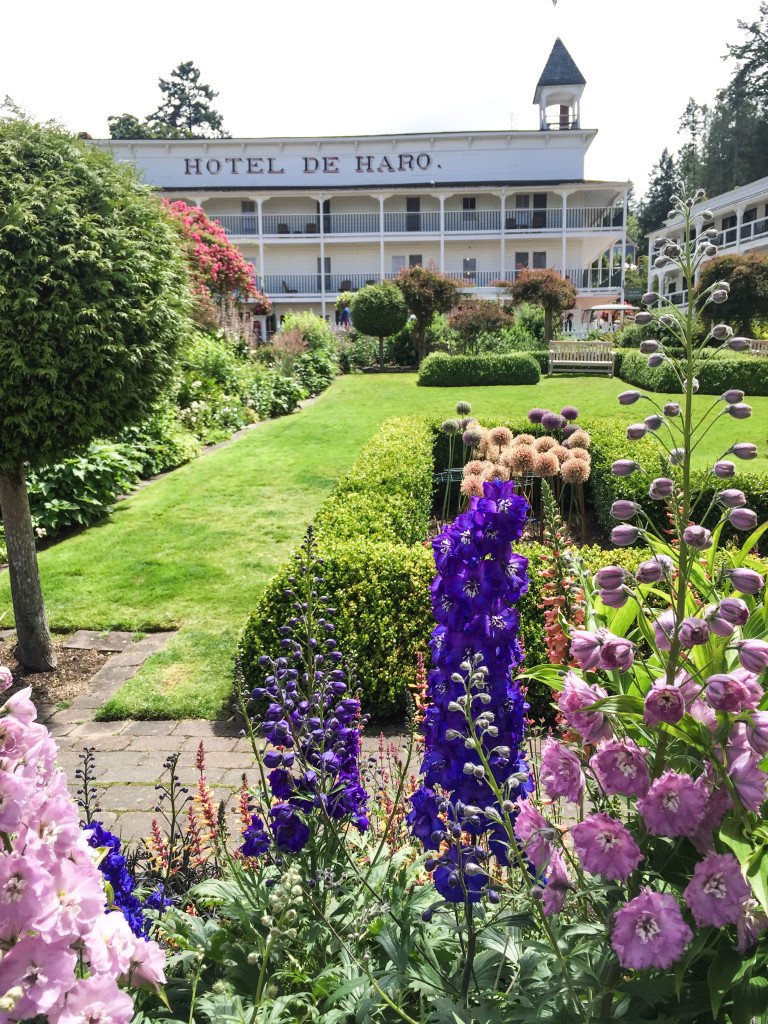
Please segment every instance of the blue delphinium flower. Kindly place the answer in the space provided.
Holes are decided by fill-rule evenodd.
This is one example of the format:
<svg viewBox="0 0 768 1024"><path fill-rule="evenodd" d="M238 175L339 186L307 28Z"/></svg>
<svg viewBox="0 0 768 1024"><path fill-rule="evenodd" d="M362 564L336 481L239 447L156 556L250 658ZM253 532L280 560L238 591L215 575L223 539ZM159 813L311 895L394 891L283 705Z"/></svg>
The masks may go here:
<svg viewBox="0 0 768 1024"><path fill-rule="evenodd" d="M121 852L121 842L119 838L104 828L100 821L92 821L86 828L88 845L95 849L105 848L109 851L101 860L99 867L106 881L112 887L112 904L120 909L134 934L138 937L146 935L150 924L144 917L141 903L134 893L135 881L127 869L125 856Z"/></svg>
<svg viewBox="0 0 768 1024"><path fill-rule="evenodd" d="M423 783L411 798L412 808L407 817L411 829L428 850L439 850L442 842L448 841L448 852L428 861L437 890L447 902L475 902L488 890L489 880L485 865L490 853L502 864L507 864L507 834L500 820L504 815L488 779L488 769L498 790L513 799L531 789L530 774L522 753L526 703L512 674L523 658L518 641L519 613L513 606L527 590L527 559L512 552L511 544L521 536L529 509L524 498L514 493L514 482L485 482L483 497L472 497L470 508L433 541L437 574L430 589L436 626L430 639L434 666L427 677L430 702L424 721L425 752L422 767ZM461 842L462 833L474 837L471 846Z"/></svg>
<svg viewBox="0 0 768 1024"><path fill-rule="evenodd" d="M246 857L257 857L267 852L271 846L271 842L269 834L264 825L263 820L256 814L252 814L251 823L247 829L243 832L243 842L240 848L241 853Z"/></svg>
<svg viewBox="0 0 768 1024"><path fill-rule="evenodd" d="M261 706L252 723L270 744L261 756L264 766L271 770L267 778L271 796L279 802L270 809L268 827L278 851L298 853L308 842L310 831L303 817L319 810L333 819L348 819L362 832L368 828L367 795L360 781L358 764L362 721L359 699L350 694L342 656L333 637L335 609L329 607L327 597L317 596L322 579L317 573L322 562L315 555L311 528L297 557L297 576L292 578L287 596L297 598L293 605L294 615L281 630L284 655L274 660L265 656L258 661L269 672L263 686L253 689L251 696Z"/></svg>

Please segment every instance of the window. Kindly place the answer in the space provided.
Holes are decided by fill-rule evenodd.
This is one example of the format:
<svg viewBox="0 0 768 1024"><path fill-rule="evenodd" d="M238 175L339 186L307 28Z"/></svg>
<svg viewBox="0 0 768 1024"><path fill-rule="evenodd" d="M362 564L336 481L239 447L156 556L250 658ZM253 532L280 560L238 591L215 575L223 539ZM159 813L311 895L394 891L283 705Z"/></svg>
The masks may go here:
<svg viewBox="0 0 768 1024"><path fill-rule="evenodd" d="M476 273L477 269L476 265L477 261L476 258L464 258L462 262L462 271L463 277L472 281L476 280Z"/></svg>
<svg viewBox="0 0 768 1024"><path fill-rule="evenodd" d="M533 269L546 269L547 263L547 256L546 252L535 252L532 254L533 264Z"/></svg>
<svg viewBox="0 0 768 1024"><path fill-rule="evenodd" d="M406 231L421 231L420 212L420 197L406 197Z"/></svg>
<svg viewBox="0 0 768 1024"><path fill-rule="evenodd" d="M530 205L530 196L527 194L518 194L515 198L516 209L528 209Z"/></svg>
<svg viewBox="0 0 768 1024"><path fill-rule="evenodd" d="M526 269L529 267L529 252L515 252L515 270Z"/></svg>
<svg viewBox="0 0 768 1024"><path fill-rule="evenodd" d="M534 194L533 199L533 205L534 209L546 209L547 205L547 196L545 192L541 194Z"/></svg>
<svg viewBox="0 0 768 1024"><path fill-rule="evenodd" d="M742 219L744 223L755 221L757 218L757 208L755 207L744 211L743 217Z"/></svg>
<svg viewBox="0 0 768 1024"><path fill-rule="evenodd" d="M534 210L532 224L533 229L542 229L546 227L546 217L547 197L546 193L533 195L533 206Z"/></svg>
<svg viewBox="0 0 768 1024"><path fill-rule="evenodd" d="M406 259L404 255L391 256L391 269L393 274L398 274L402 268L406 266Z"/></svg>
<svg viewBox="0 0 768 1024"><path fill-rule="evenodd" d="M255 201L249 200L241 200L241 214L254 214L256 211L256 205Z"/></svg>
<svg viewBox="0 0 768 1024"><path fill-rule="evenodd" d="M423 265L423 256L420 254L416 254L408 256L408 265L410 268Z"/></svg>
<svg viewBox="0 0 768 1024"><path fill-rule="evenodd" d="M464 211L474 211L476 208L476 197L463 197L462 203Z"/></svg>
<svg viewBox="0 0 768 1024"><path fill-rule="evenodd" d="M722 218L721 229L724 230L735 228L737 224L737 217L735 214L730 216Z"/></svg>

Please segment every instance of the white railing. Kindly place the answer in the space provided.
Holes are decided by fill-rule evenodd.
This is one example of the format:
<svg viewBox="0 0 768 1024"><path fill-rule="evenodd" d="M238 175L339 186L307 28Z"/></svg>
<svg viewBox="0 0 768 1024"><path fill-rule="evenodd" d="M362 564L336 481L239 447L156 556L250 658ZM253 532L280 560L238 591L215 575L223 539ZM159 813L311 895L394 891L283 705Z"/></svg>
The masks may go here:
<svg viewBox="0 0 768 1024"><path fill-rule="evenodd" d="M567 268L564 275L578 290L586 292L615 291L621 287L621 270L617 268L591 268Z"/></svg>
<svg viewBox="0 0 768 1024"><path fill-rule="evenodd" d="M502 277L500 270L478 270L466 272L458 271L448 272L448 276L452 279L463 284L466 288L479 287L489 287L495 285Z"/></svg>
<svg viewBox="0 0 768 1024"><path fill-rule="evenodd" d="M220 215L210 214L210 219L218 222L227 234L231 236L258 235L258 219L256 214Z"/></svg>
<svg viewBox="0 0 768 1024"><path fill-rule="evenodd" d="M742 223L740 231L740 236L742 241L761 237L768 235L768 218L762 218L758 220ZM731 246L736 245L739 237L739 231L736 226L726 229L722 229L714 240L714 244L720 248L725 248Z"/></svg>
<svg viewBox="0 0 768 1024"><path fill-rule="evenodd" d="M436 232L440 231L440 216L439 211L429 211L417 212L397 211L397 212L384 212L384 233Z"/></svg>
<svg viewBox="0 0 768 1024"><path fill-rule="evenodd" d="M445 232L452 232L499 231L501 222L501 210L476 210L462 211L445 211Z"/></svg>

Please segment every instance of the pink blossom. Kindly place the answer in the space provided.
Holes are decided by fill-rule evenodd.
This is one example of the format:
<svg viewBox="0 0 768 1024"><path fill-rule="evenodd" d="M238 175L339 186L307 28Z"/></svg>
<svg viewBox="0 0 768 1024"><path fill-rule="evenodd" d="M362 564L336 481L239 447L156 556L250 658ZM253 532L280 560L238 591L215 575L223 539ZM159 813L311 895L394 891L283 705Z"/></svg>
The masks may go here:
<svg viewBox="0 0 768 1024"><path fill-rule="evenodd" d="M653 968L668 969L682 954L693 933L684 920L674 896L668 893L659 893L644 887L640 895L627 904L617 912L611 942L622 967L638 970Z"/></svg>
<svg viewBox="0 0 768 1024"><path fill-rule="evenodd" d="M669 770L653 782L647 794L638 800L637 807L645 822L648 831L654 834L671 837L695 834L702 820L707 800L707 793L703 785L697 784L690 775Z"/></svg>
<svg viewBox="0 0 768 1024"><path fill-rule="evenodd" d="M675 616L673 611L671 609L662 612L652 624L655 637L656 646L661 650L671 650L671 640L674 634L675 622Z"/></svg>
<svg viewBox="0 0 768 1024"><path fill-rule="evenodd" d="M107 974L115 978L127 972L130 968L131 959L136 945L136 939L123 914L113 912L99 915L93 928L86 941L86 946L89 952L90 967L93 974Z"/></svg>
<svg viewBox="0 0 768 1024"><path fill-rule="evenodd" d="M555 851L552 841L554 837L554 829L541 815L535 808L530 800L519 798L516 802L518 812L514 822L514 832L519 845L537 872L543 872Z"/></svg>
<svg viewBox="0 0 768 1024"><path fill-rule="evenodd" d="M90 870L84 869L82 865L77 866L64 859L53 871L53 886L58 905L53 915L42 925L41 932L50 936L57 935L73 941L81 935L86 935L92 930L93 922L104 910L106 902L100 873L92 861Z"/></svg>
<svg viewBox="0 0 768 1024"><path fill-rule="evenodd" d="M571 633L570 653L578 661L581 668L585 671L591 671L597 668L600 656L600 652L603 640L602 631L595 632L579 629Z"/></svg>
<svg viewBox="0 0 768 1024"><path fill-rule="evenodd" d="M677 686L670 686L656 681L645 696L643 720L647 726L653 727L662 722L669 724L674 724L682 719L685 713L685 701L681 689Z"/></svg>
<svg viewBox="0 0 768 1024"><path fill-rule="evenodd" d="M66 854L77 839L80 831L76 815L72 813L70 800L55 796L53 799L45 799L28 813L24 828L21 832L29 849L34 851L46 865L52 866Z"/></svg>
<svg viewBox="0 0 768 1024"><path fill-rule="evenodd" d="M740 917L736 923L738 940L735 948L739 954L743 954L757 943L761 933L768 925L768 917L759 909L759 905L756 900L750 898L742 903Z"/></svg>
<svg viewBox="0 0 768 1024"><path fill-rule="evenodd" d="M56 902L51 885L51 877L35 858L28 855L23 856L16 852L0 857L0 939L8 943L26 930L39 930L41 923L55 910Z"/></svg>
<svg viewBox="0 0 768 1024"><path fill-rule="evenodd" d="M744 747L729 764L728 772L740 801L747 809L759 814L762 804L766 798L766 786L768 782L768 774L762 771L760 767L760 757L750 749Z"/></svg>
<svg viewBox="0 0 768 1024"><path fill-rule="evenodd" d="M37 716L37 711L34 704L30 698L32 687L27 687L18 691L5 701L4 709L6 713L13 716L22 722L27 723L33 722Z"/></svg>
<svg viewBox="0 0 768 1024"><path fill-rule="evenodd" d="M13 1011L16 1019L31 1018L48 1011L73 981L76 956L64 943L48 943L39 935L23 937L0 959L0 992L4 993L13 987L20 986L23 994Z"/></svg>
<svg viewBox="0 0 768 1024"><path fill-rule="evenodd" d="M619 821L602 812L591 816L573 826L570 830L576 852L584 869L593 874L599 874L608 879L626 882L632 872L642 860L642 854L627 828Z"/></svg>
<svg viewBox="0 0 768 1024"><path fill-rule="evenodd" d="M548 796L552 799L562 797L576 804L580 801L585 789L585 780L579 758L567 748L553 739L548 739L544 745L541 758L540 777Z"/></svg>
<svg viewBox="0 0 768 1024"><path fill-rule="evenodd" d="M565 860L560 850L554 850L546 869L546 883L543 894L544 916L552 916L557 914L561 911L570 883Z"/></svg>
<svg viewBox="0 0 768 1024"><path fill-rule="evenodd" d="M732 800L727 788L721 785L714 785L705 806L704 814L697 830L689 836L692 843L699 852L703 854L708 852L714 848L713 830L719 827L726 813L732 806Z"/></svg>
<svg viewBox="0 0 768 1024"><path fill-rule="evenodd" d="M738 861L732 854L719 854L712 852L696 865L692 878L683 894L697 924L701 927L709 926L720 927L737 922L741 915L741 905L751 894L750 886L743 879Z"/></svg>
<svg viewBox="0 0 768 1024"><path fill-rule="evenodd" d="M590 713L587 709L599 700L607 696L606 690L597 685L590 686L574 672L566 672L563 681L563 688L560 694L558 704L560 710L563 714L569 727L579 732L585 744L592 744L611 737L610 724L601 712Z"/></svg>
<svg viewBox="0 0 768 1024"><path fill-rule="evenodd" d="M645 758L648 752L645 748L639 748L632 739L604 741L600 744L590 763L607 795L616 794L642 796L647 792L650 784L649 770Z"/></svg>
<svg viewBox="0 0 768 1024"><path fill-rule="evenodd" d="M635 644L625 639L609 634L605 640L601 649L598 667L604 670L625 672L629 670L634 660Z"/></svg>
<svg viewBox="0 0 768 1024"><path fill-rule="evenodd" d="M137 988L147 984L157 987L165 983L165 954L156 942L138 939L132 954L128 974L129 984Z"/></svg>
<svg viewBox="0 0 768 1024"><path fill-rule="evenodd" d="M707 681L706 697L710 705L717 710L723 712L737 713L744 708L756 706L754 699L755 693L753 683L757 679L751 674L742 669L729 673L722 673L711 675Z"/></svg>
<svg viewBox="0 0 768 1024"><path fill-rule="evenodd" d="M11 672L7 667L0 665L0 692L1 692L9 688L12 684L13 680Z"/></svg>
<svg viewBox="0 0 768 1024"><path fill-rule="evenodd" d="M0 770L0 831L13 833L18 830L26 807L31 797L33 790L32 782L15 774Z"/></svg>
<svg viewBox="0 0 768 1024"><path fill-rule="evenodd" d="M768 711L754 711L751 716L752 724L749 730L749 742L757 753L761 755L768 753Z"/></svg>
<svg viewBox="0 0 768 1024"><path fill-rule="evenodd" d="M56 1024L129 1024L134 1015L134 1006L132 998L125 992L120 991L112 978L98 975L84 980L80 979L76 981L65 997L60 1000L57 1009Z"/></svg>

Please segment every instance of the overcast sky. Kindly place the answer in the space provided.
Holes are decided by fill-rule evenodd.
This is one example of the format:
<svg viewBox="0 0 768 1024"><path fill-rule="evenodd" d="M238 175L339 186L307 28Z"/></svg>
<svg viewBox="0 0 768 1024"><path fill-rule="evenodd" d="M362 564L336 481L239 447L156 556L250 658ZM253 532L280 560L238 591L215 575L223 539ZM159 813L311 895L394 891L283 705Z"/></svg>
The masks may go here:
<svg viewBox="0 0 768 1024"><path fill-rule="evenodd" d="M535 85L558 34L588 82L582 100L582 126L600 130L587 156L586 177L610 180L633 180L640 195L663 147L678 148L677 125L689 95L707 103L729 78L730 64L721 59L728 43L743 39L736 20L756 21L760 0L732 0L722 6L690 0L557 0L485 0L481 3L350 0L260 2L256 0L136 0L122 5L110 0L41 0L3 5L0 98L6 94L38 119L57 119L73 130L108 136L107 116L130 111L143 119L160 104L157 81L184 60L192 60L219 95L214 103L231 135L238 137L343 135L434 131L538 128L537 111L532 102Z"/></svg>

